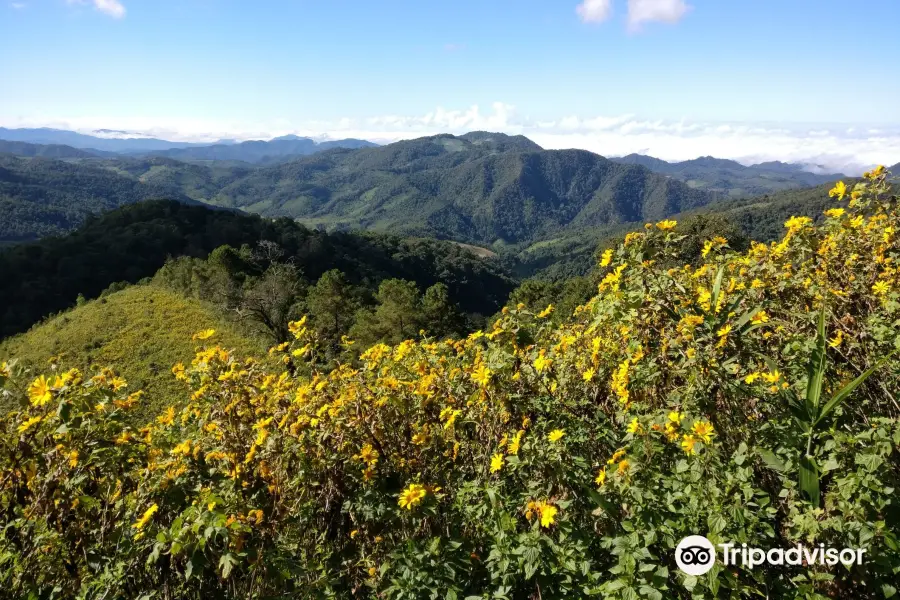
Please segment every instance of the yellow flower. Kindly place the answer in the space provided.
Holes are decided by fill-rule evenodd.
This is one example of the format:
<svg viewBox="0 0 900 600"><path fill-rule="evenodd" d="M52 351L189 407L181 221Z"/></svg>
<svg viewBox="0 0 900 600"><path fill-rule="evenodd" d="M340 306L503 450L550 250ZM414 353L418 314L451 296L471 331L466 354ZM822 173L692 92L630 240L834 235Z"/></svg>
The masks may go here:
<svg viewBox="0 0 900 600"><path fill-rule="evenodd" d="M501 470L503 466L503 453L497 453L492 456L490 468L490 472L493 473L497 472Z"/></svg>
<svg viewBox="0 0 900 600"><path fill-rule="evenodd" d="M428 440L428 435L423 432L418 432L412 436L411 440L413 444L418 445L424 445Z"/></svg>
<svg viewBox="0 0 900 600"><path fill-rule="evenodd" d="M784 225L789 231L789 233L794 233L813 221L808 217L800 217L792 216Z"/></svg>
<svg viewBox="0 0 900 600"><path fill-rule="evenodd" d="M28 431L31 427L35 425L41 421L43 417L41 416L37 416L31 418L27 420L19 426L17 430L20 435Z"/></svg>
<svg viewBox="0 0 900 600"><path fill-rule="evenodd" d="M692 430L698 437L708 444L711 442L711 439L715 432L713 426L707 422L696 421L693 425Z"/></svg>
<svg viewBox="0 0 900 600"><path fill-rule="evenodd" d="M617 463L621 458L625 456L626 452L624 449L618 449L613 455L607 462L607 464L612 465Z"/></svg>
<svg viewBox="0 0 900 600"><path fill-rule="evenodd" d="M630 464L627 459L624 459L618 464L617 471L618 474L623 475L629 470Z"/></svg>
<svg viewBox="0 0 900 600"><path fill-rule="evenodd" d="M539 354L538 358L536 358L533 364L535 369L540 373L545 371L552 365L553 361L545 357L545 350L541 350Z"/></svg>
<svg viewBox="0 0 900 600"><path fill-rule="evenodd" d="M769 317L765 310L761 310L755 314L751 319L751 324L763 324L769 321Z"/></svg>
<svg viewBox="0 0 900 600"><path fill-rule="evenodd" d="M840 346L843 340L843 332L839 329L837 333L833 338L829 340L829 346L833 348Z"/></svg>
<svg viewBox="0 0 900 600"><path fill-rule="evenodd" d="M725 326L718 330L717 335L720 337L724 337L728 335L732 330L732 329L731 325L725 325Z"/></svg>
<svg viewBox="0 0 900 600"><path fill-rule="evenodd" d="M524 429L517 431L513 438L509 443L507 451L511 455L517 455L520 448L521 440L525 433Z"/></svg>
<svg viewBox="0 0 900 600"><path fill-rule="evenodd" d="M552 443L559 441L565 434L564 430L558 429L554 429L556 430L551 431L548 436L548 440Z"/></svg>
<svg viewBox="0 0 900 600"><path fill-rule="evenodd" d="M477 383L482 387L486 387L489 383L491 378L492 372L489 368L485 367L484 364L480 364L473 372L471 376L473 380Z"/></svg>
<svg viewBox="0 0 900 600"><path fill-rule="evenodd" d="M158 505L154 503L152 506L147 509L141 518L132 525L133 528L139 530L139 531L143 529L153 516L159 509Z"/></svg>
<svg viewBox="0 0 900 600"><path fill-rule="evenodd" d="M846 193L847 188L843 181L839 181L834 185L836 186L829 191L829 197L835 197L839 200L842 200Z"/></svg>
<svg viewBox="0 0 900 600"><path fill-rule="evenodd" d="M444 429L448 429L453 426L457 417L461 414L461 410L457 410L447 407L442 410L440 414L440 418L445 421L444 425Z"/></svg>
<svg viewBox="0 0 900 600"><path fill-rule="evenodd" d="M681 444L682 448L686 454L691 455L695 454L695 445L697 441L693 435L687 434L683 438Z"/></svg>
<svg viewBox="0 0 900 600"><path fill-rule="evenodd" d="M634 434L638 434L642 432L643 428L639 421L637 417L634 417L627 427L627 432Z"/></svg>
<svg viewBox="0 0 900 600"><path fill-rule="evenodd" d="M677 411L671 411L667 417L669 421L676 424L680 424L684 417L684 414Z"/></svg>
<svg viewBox="0 0 900 600"><path fill-rule="evenodd" d="M757 372L755 372L747 375L744 380L746 384L753 384L758 378L762 376L762 374Z"/></svg>
<svg viewBox="0 0 900 600"><path fill-rule="evenodd" d="M192 336L192 340L206 340L210 338L215 335L216 331L213 329L207 329L196 333Z"/></svg>
<svg viewBox="0 0 900 600"><path fill-rule="evenodd" d="M885 295L889 291L890 287L888 283L884 281L877 281L872 287L872 291L877 295Z"/></svg>
<svg viewBox="0 0 900 600"><path fill-rule="evenodd" d="M772 384L776 382L781 378L781 373L777 370L773 371L775 372L761 374L764 380L765 379L768 383Z"/></svg>
<svg viewBox="0 0 900 600"><path fill-rule="evenodd" d="M169 406L164 414L158 417L157 418L157 422L161 425L170 425L174 422L175 412L174 406Z"/></svg>
<svg viewBox="0 0 900 600"><path fill-rule="evenodd" d="M600 267L607 267L611 263L613 255L613 249L608 249L603 252L600 263Z"/></svg>
<svg viewBox="0 0 900 600"><path fill-rule="evenodd" d="M541 517L540 522L541 526L548 529L555 521L555 517L558 512L557 508L551 504L547 503L542 505L540 512Z"/></svg>
<svg viewBox="0 0 900 600"><path fill-rule="evenodd" d="M417 505L424 499L427 494L427 488L420 484L411 484L401 493L398 502L399 506L408 510L412 510L413 506Z"/></svg>
<svg viewBox="0 0 900 600"><path fill-rule="evenodd" d="M826 210L824 214L831 218L839 218L843 216L845 212L844 208L831 208L833 209Z"/></svg>
<svg viewBox="0 0 900 600"><path fill-rule="evenodd" d="M31 404L36 407L42 406L48 403L52 398L52 393L50 383L44 375L37 378L29 385L28 394Z"/></svg>
<svg viewBox="0 0 900 600"><path fill-rule="evenodd" d="M594 368L589 368L582 373L582 379L586 382L590 382L595 376L596 372Z"/></svg>
<svg viewBox="0 0 900 600"><path fill-rule="evenodd" d="M673 229L677 226L677 221L671 220L665 220L656 224L657 228L662 231L668 231Z"/></svg>
<svg viewBox="0 0 900 600"><path fill-rule="evenodd" d="M549 304L543 311L538 314L538 318L545 318L549 316L554 310L553 304Z"/></svg>
<svg viewBox="0 0 900 600"><path fill-rule="evenodd" d="M599 486L605 485L604 484L607 476L607 472L605 467L601 468L594 482Z"/></svg>

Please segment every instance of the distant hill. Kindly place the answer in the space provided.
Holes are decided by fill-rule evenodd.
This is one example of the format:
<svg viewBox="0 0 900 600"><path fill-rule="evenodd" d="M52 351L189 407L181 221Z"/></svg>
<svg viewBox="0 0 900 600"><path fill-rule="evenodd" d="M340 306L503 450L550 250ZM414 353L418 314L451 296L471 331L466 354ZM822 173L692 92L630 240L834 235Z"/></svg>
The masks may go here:
<svg viewBox="0 0 900 600"><path fill-rule="evenodd" d="M900 178L900 163L897 164L889 168L889 170L895 179Z"/></svg>
<svg viewBox="0 0 900 600"><path fill-rule="evenodd" d="M0 139L48 145L66 145L81 149L92 149L110 152L146 152L202 145L193 143L167 141L153 138L127 137L103 137L87 135L71 131L48 128L27 129L29 128L13 129L0 127ZM101 129L100 133L114 134L118 136L127 135L127 133Z"/></svg>
<svg viewBox="0 0 900 600"><path fill-rule="evenodd" d="M182 160L209 161L241 161L250 163L273 164L334 148L347 148L351 149L378 146L365 140L351 139L328 141L319 143L311 139L294 136L287 136L269 141L251 141L228 145L197 146L188 148L177 148L160 151L153 151L153 155Z"/></svg>
<svg viewBox="0 0 900 600"><path fill-rule="evenodd" d="M158 403L177 396L185 387L172 376L171 369L176 362L190 362L199 343L191 340L192 335L200 330L215 329L216 333L212 341L237 352L240 357L252 356L266 361L266 344L223 315L214 307L165 289L149 285L130 287L62 313L35 327L26 333L0 342L0 362L16 356L22 365L43 372L50 357L62 355L61 364L67 368L75 366L87 372L93 364L113 365L127 381L129 391L144 390L146 394L135 415L141 422L152 418L166 407Z"/></svg>
<svg viewBox="0 0 900 600"><path fill-rule="evenodd" d="M185 202L196 202L171 186L147 182L96 164L68 162L43 158L22 158L9 155L0 155L0 226L0 241L5 242L33 240L44 236L61 234L78 226L91 214L147 199L164 198Z"/></svg>
<svg viewBox="0 0 900 600"><path fill-rule="evenodd" d="M238 248L245 244L255 246L263 239L277 243L301 270L304 276L314 281L329 269L341 269L355 285L377 286L382 279L399 278L417 282L422 290L440 281L447 285L452 300L468 313L494 314L503 304L515 284L494 261L481 259L470 251L449 242L369 234L315 231L287 219L270 220L255 216L168 201L155 201L133 204L89 219L79 229L67 235L0 249L0 338L25 330L45 316L73 306L78 293L93 299L115 282L133 283L154 275L168 257L189 256L202 258L218 247L226 244Z"/></svg>
<svg viewBox="0 0 900 600"><path fill-rule="evenodd" d="M720 198L746 198L781 191L814 186L834 181L841 178L843 174L816 174L805 170L804 166L776 161L767 162L747 167L733 160L720 159L708 156L686 161L672 163L648 156L636 154L632 154L628 156L610 159L619 163L642 165L655 172L675 178L686 183L693 188L705 190L714 193Z"/></svg>
<svg viewBox="0 0 900 600"><path fill-rule="evenodd" d="M270 216L290 216L310 224L334 228L365 229L434 237L484 245L528 243L567 229L658 218L707 204L714 196L640 167L620 164L582 150L543 150L526 138L478 132L459 137L446 134L353 151L333 150L274 167L260 169L221 190L213 200L216 205L238 208Z"/></svg>

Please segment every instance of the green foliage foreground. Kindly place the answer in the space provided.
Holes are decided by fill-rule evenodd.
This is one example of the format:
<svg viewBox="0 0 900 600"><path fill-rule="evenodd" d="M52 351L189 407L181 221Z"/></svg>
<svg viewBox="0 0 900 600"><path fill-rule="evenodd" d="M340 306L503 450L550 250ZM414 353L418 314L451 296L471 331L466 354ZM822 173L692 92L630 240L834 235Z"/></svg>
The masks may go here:
<svg viewBox="0 0 900 600"><path fill-rule="evenodd" d="M49 377L26 375L5 364L2 377L20 409L4 417L0 442L0 586L14 597L147 598L705 598L878 598L895 596L900 567L897 506L900 366L898 271L900 215L880 169L850 191L839 184L832 195L850 205L829 211L821 227L802 217L789 219L783 240L735 254L724 239L707 240L701 264L666 268L682 241L672 221L659 222L602 255L599 293L560 324L553 324L551 306L536 315L522 307L505 310L489 331L442 343L427 339L371 347L355 362L317 373L318 339L303 319L290 325L293 341L271 350L288 368L280 374L215 345L215 331L199 331L196 359L172 369L187 391L144 429L131 429L125 416L147 400L108 369L85 373L60 366ZM690 533L766 549L806 544L867 549L862 566L715 567L704 576L688 577L675 568L674 547Z"/></svg>

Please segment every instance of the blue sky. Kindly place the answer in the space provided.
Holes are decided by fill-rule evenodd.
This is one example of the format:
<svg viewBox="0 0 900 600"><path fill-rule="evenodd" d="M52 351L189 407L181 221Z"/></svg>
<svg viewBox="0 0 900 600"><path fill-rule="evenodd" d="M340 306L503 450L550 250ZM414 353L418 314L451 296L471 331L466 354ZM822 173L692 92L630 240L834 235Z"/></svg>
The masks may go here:
<svg viewBox="0 0 900 600"><path fill-rule="evenodd" d="M807 132L900 127L900 49L895 28L900 19L900 1L891 0L584 0L419 0L4 0L0 15L0 125L65 125L81 129L105 127L160 131L183 136L230 134L241 137L305 131L333 134L343 131L401 137L411 132L482 125L527 132L544 125L547 132L590 131L583 123L598 119L645 123L703 123L705 128L746 126ZM582 125L560 127L566 117Z"/></svg>

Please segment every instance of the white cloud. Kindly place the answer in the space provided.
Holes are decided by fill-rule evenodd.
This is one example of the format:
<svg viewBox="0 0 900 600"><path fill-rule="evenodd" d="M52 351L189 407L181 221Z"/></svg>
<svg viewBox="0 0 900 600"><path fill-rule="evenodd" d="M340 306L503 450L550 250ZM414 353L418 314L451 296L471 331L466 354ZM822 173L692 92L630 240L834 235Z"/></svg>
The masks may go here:
<svg viewBox="0 0 900 600"><path fill-rule="evenodd" d="M547 149L581 148L609 157L637 153L646 154L670 161L680 161L708 155L736 160L748 165L773 160L823 166L826 171L857 175L877 164L891 165L900 162L900 127L867 123L845 124L786 124L649 120L631 115L561 116L536 120L519 115L512 104L497 102L487 109L475 105L460 109L437 108L422 115L386 115L325 121L290 121L279 119L246 123L184 118L124 118L99 116L75 118L0 118L0 127L52 127L96 135L98 129L121 130L133 137L147 136L178 141L212 142L222 138L265 139L291 134L321 139L360 138L382 143L443 133L459 134L475 130L483 130L525 135Z"/></svg>
<svg viewBox="0 0 900 600"><path fill-rule="evenodd" d="M93 5L96 10L117 19L125 17L126 10L123 4L118 0L66 0L67 4L74 5L83 5L89 3Z"/></svg>
<svg viewBox="0 0 900 600"><path fill-rule="evenodd" d="M19 10L26 8L27 5L23 2L10 2L9 6L14 9Z"/></svg>
<svg viewBox="0 0 900 600"><path fill-rule="evenodd" d="M584 0L576 7L576 11L582 21L590 23L598 23L606 20L612 15L612 0Z"/></svg>
<svg viewBox="0 0 900 600"><path fill-rule="evenodd" d="M671 23L676 23L682 19L691 8L684 0L628 0L628 18L629 28L636 30L644 23L656 21Z"/></svg>

